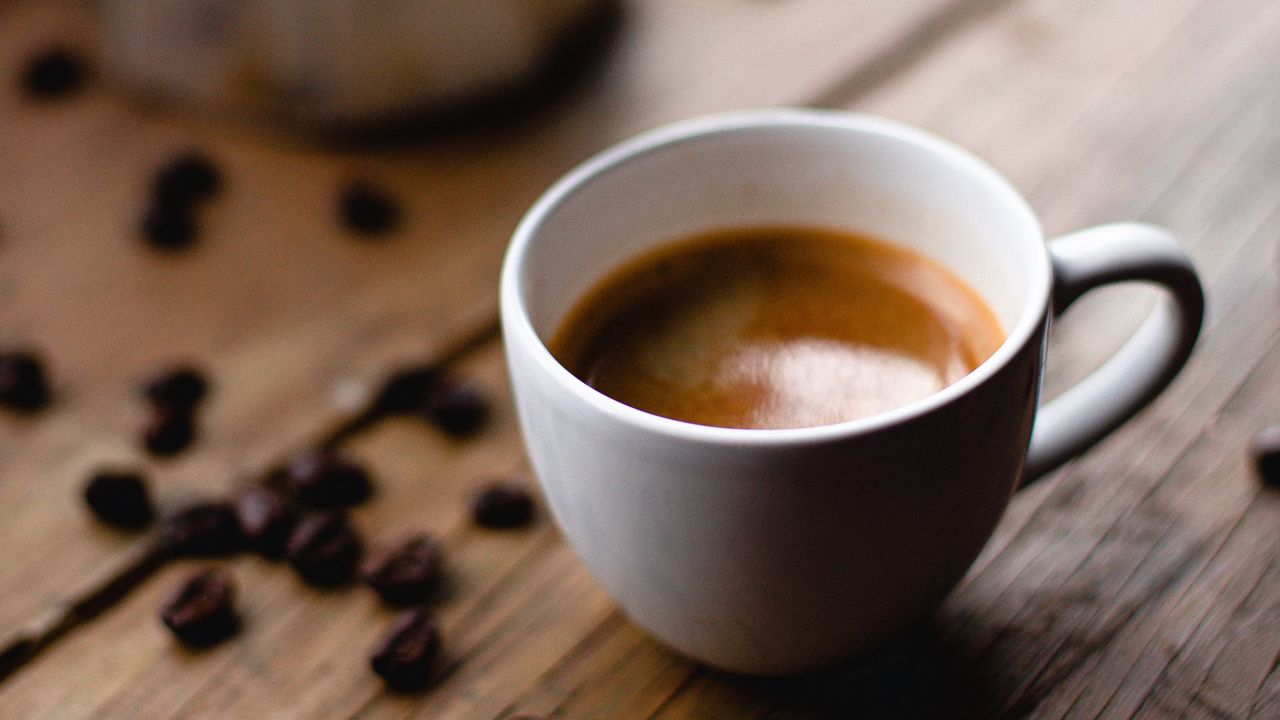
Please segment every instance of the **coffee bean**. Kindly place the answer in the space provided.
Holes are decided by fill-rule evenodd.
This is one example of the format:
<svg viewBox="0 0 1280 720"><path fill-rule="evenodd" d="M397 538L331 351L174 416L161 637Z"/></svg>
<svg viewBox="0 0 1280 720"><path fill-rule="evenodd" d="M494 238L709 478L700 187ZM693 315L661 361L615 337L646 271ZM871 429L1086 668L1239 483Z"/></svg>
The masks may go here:
<svg viewBox="0 0 1280 720"><path fill-rule="evenodd" d="M51 395L46 374L39 357L32 352L21 350L0 351L0 406L22 412L31 412L42 408L49 403Z"/></svg>
<svg viewBox="0 0 1280 720"><path fill-rule="evenodd" d="M147 380L143 387L143 394L152 405L160 408L186 412L192 411L208 392L208 382L200 371L191 367L175 367L166 370Z"/></svg>
<svg viewBox="0 0 1280 720"><path fill-rule="evenodd" d="M198 234L198 224L191 207L171 205L153 201L144 211L141 226L142 237L153 247L160 250L173 251L185 249L194 243Z"/></svg>
<svg viewBox="0 0 1280 720"><path fill-rule="evenodd" d="M162 606L161 617L164 623L182 643L192 647L206 647L217 643L231 636L239 628L239 619L234 607L234 584L230 575L223 570L210 568L191 576L175 589Z"/></svg>
<svg viewBox="0 0 1280 720"><path fill-rule="evenodd" d="M287 544L287 555L293 567L306 582L320 587L333 587L349 581L354 575L363 552L361 540L341 512L331 511L307 516L298 522L291 534Z"/></svg>
<svg viewBox="0 0 1280 720"><path fill-rule="evenodd" d="M441 383L428 394L423 406L423 410L429 420L442 431L454 437L465 437L473 435L483 427L489 416L488 403L477 385L472 382L449 380Z"/></svg>
<svg viewBox="0 0 1280 720"><path fill-rule="evenodd" d="M392 622L387 633L371 653L371 664L373 671L383 678L389 688L399 691L410 691L422 688L427 684L433 662L440 651L441 642L438 624L432 615L422 608L400 613Z"/></svg>
<svg viewBox="0 0 1280 720"><path fill-rule="evenodd" d="M214 501L200 503L190 506L167 519L162 529L161 537L164 545L171 553L180 556L213 556L230 554L243 549L245 540L234 508L230 503Z"/></svg>
<svg viewBox="0 0 1280 720"><path fill-rule="evenodd" d="M205 155L197 151L193 151L175 157L158 170L153 180L152 188L153 198L163 206L177 208L187 208L196 202L206 200L216 195L222 187L222 176L213 162Z"/></svg>
<svg viewBox="0 0 1280 720"><path fill-rule="evenodd" d="M353 232L368 236L385 234L397 228L401 218L401 211L396 201L380 189L363 182L353 182L341 190L339 201L339 218L343 225Z"/></svg>
<svg viewBox="0 0 1280 720"><path fill-rule="evenodd" d="M80 56L69 48L61 47L54 47L37 54L29 60L21 78L22 91L30 98L38 100L51 100L68 96L81 89L88 74L86 64Z"/></svg>
<svg viewBox="0 0 1280 720"><path fill-rule="evenodd" d="M195 421L189 410L156 407L152 409L143 432L143 444L150 453L159 456L172 456L184 450L194 441L196 432Z"/></svg>
<svg viewBox="0 0 1280 720"><path fill-rule="evenodd" d="M340 453L320 451L306 451L295 457L289 465L289 476L301 502L321 509L354 505L365 501L372 494L372 482L366 470L354 460Z"/></svg>
<svg viewBox="0 0 1280 720"><path fill-rule="evenodd" d="M402 368L390 375L386 380L370 405L370 412L376 415L408 413L423 407L429 393L442 376L440 370L432 365Z"/></svg>
<svg viewBox="0 0 1280 720"><path fill-rule="evenodd" d="M268 558L277 558L283 555L287 541L297 519L297 510L292 500L278 489L262 484L253 484L242 488L235 498L236 514L243 534L250 546Z"/></svg>
<svg viewBox="0 0 1280 720"><path fill-rule="evenodd" d="M425 534L410 537L394 548L366 562L362 568L362 577L379 595L385 603L397 605L407 605L424 601L439 579L442 554L441 543L435 538Z"/></svg>
<svg viewBox="0 0 1280 720"><path fill-rule="evenodd" d="M522 484L508 480L498 480L480 490L473 498L471 509L474 521L481 526L492 528L513 528L527 525L532 519L534 507L532 496Z"/></svg>
<svg viewBox="0 0 1280 720"><path fill-rule="evenodd" d="M1256 435L1252 444L1252 452L1256 470L1260 479L1265 483L1272 486L1280 487L1280 424L1263 430Z"/></svg>
<svg viewBox="0 0 1280 720"><path fill-rule="evenodd" d="M150 524L154 518L154 511L144 477L135 471L107 469L94 473L83 490L84 499L91 510L98 519L108 524L127 529L140 529Z"/></svg>

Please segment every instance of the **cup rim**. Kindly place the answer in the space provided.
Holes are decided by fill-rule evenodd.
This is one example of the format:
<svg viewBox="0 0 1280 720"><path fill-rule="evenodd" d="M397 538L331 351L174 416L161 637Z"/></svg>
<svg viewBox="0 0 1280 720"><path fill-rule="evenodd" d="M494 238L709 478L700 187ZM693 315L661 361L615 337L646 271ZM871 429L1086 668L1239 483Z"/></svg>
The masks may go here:
<svg viewBox="0 0 1280 720"><path fill-rule="evenodd" d="M847 111L816 109L763 109L720 113L674 122L640 134L608 148L569 171L541 195L517 225L504 258L500 281L500 308L505 342L527 344L533 362L571 396L615 420L645 432L706 443L746 446L796 445L865 435L912 421L947 405L986 382L1008 364L1036 334L1049 307L1053 273L1040 222L1025 199L1002 174L967 149L923 129L885 118ZM915 144L948 161L959 164L988 191L1001 197L1034 231L1035 255L1040 259L1027 269L1029 288L1017 321L1003 342L989 358L959 380L917 401L868 417L812 427L769 429L729 428L692 423L645 412L607 396L576 377L553 356L535 330L524 302L521 274L528 248L544 223L562 203L613 168L653 152L707 136L768 127L815 127L881 135Z"/></svg>

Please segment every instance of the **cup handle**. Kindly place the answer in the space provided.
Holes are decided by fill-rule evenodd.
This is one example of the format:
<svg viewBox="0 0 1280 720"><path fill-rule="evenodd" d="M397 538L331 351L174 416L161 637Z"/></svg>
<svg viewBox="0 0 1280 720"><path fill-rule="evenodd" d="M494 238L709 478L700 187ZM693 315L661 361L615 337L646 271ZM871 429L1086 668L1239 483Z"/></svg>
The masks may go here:
<svg viewBox="0 0 1280 720"><path fill-rule="evenodd" d="M1096 287L1117 282L1142 281L1162 286L1168 293L1130 339L1099 369L1057 398L1042 405L1037 413L1023 479L1024 487L1092 446L1132 417L1166 387L1186 363L1202 327L1205 300L1202 286L1188 256L1171 234L1161 228L1136 222L1104 225L1051 240L1048 247L1054 275L1052 310L1055 317L1065 311L1076 299Z"/></svg>

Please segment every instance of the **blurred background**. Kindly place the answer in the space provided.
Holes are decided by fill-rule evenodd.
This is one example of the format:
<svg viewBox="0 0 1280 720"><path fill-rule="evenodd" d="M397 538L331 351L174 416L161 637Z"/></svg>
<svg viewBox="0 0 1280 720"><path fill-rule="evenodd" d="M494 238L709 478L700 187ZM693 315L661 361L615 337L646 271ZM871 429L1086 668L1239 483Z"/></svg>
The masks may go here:
<svg viewBox="0 0 1280 720"><path fill-rule="evenodd" d="M1269 0L482 0L0 0L0 346L40 357L53 400L37 413L0 411L0 717L614 717L1183 717L1273 717L1280 713L1277 502L1249 469L1246 438L1280 419L1280 294L1276 281L1280 151L1280 4ZM790 104L889 115L954 139L990 161L1026 193L1051 235L1110 220L1142 219L1170 226L1188 246L1210 291L1206 333L1192 365L1157 404L1091 454L1019 497L971 575L932 621L890 647L825 674L786 682L727 678L665 651L627 621L579 565L542 511L528 528L499 534L474 527L467 504L481 478L527 476L496 333L498 268L510 230L541 191L572 166L625 137L663 123L716 111ZM147 536L101 527L78 500L87 473L106 462L145 468L160 511L229 492L348 421L395 367L444 363L484 391L490 423L465 442L404 417L373 426L343 444L378 479L375 495L350 515L371 548L424 528L444 538L449 582L435 603L449 659L427 694L388 695L370 673L368 652L394 616L367 592L313 592L274 564L248 555L224 562L237 577L244 630L236 641L196 654L178 649L157 619L157 608L191 563L146 567ZM1144 317L1154 298L1141 288L1093 294L1057 323L1045 389L1051 395L1103 361ZM177 362L204 369L212 385L190 451L159 459L142 448L139 381ZM175 207L159 187L169 170L192 166L214 187Z"/></svg>

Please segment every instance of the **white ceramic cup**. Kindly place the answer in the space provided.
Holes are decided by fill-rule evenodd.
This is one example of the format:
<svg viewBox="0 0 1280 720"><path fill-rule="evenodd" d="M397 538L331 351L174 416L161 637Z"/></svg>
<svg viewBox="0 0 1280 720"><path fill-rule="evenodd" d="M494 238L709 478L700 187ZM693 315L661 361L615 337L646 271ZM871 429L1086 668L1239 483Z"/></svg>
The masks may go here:
<svg viewBox="0 0 1280 720"><path fill-rule="evenodd" d="M1033 211L1005 179L972 154L923 131L882 119L835 112L778 110L728 114L674 124L623 143L574 169L535 203L514 234L502 272L501 309L507 359L528 454L557 522L591 571L635 621L680 652L729 671L779 675L822 668L887 639L935 608L966 571L991 534L1015 489L1086 449L1130 417L1164 388L1186 361L1202 324L1203 295L1194 270L1180 246L1162 229L1136 224L1107 225L1046 242ZM768 224L842 228L871 234L918 251L948 266L984 297L1007 331L1007 339L991 358L961 380L925 399L870 418L805 429L751 430L699 426L644 413L595 391L563 368L544 346L572 305L611 269L656 246L710 229ZM1169 293L1132 339L1102 368L1053 402L1038 406L1049 320L1089 288L1131 279L1156 283Z"/></svg>

